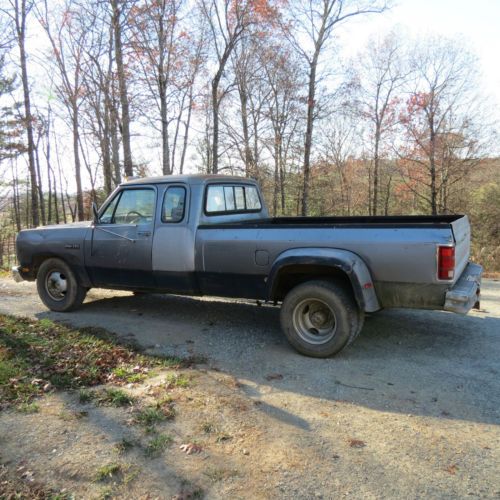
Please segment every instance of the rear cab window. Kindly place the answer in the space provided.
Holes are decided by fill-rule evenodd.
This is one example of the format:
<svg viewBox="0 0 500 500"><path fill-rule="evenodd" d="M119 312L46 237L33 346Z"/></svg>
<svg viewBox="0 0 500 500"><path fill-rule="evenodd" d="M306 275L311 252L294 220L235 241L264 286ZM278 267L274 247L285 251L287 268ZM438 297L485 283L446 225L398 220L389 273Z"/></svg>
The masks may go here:
<svg viewBox="0 0 500 500"><path fill-rule="evenodd" d="M257 212L261 211L262 206L258 191L256 186L248 184L228 184L211 184L206 187L205 204L205 213L208 215L214 215Z"/></svg>

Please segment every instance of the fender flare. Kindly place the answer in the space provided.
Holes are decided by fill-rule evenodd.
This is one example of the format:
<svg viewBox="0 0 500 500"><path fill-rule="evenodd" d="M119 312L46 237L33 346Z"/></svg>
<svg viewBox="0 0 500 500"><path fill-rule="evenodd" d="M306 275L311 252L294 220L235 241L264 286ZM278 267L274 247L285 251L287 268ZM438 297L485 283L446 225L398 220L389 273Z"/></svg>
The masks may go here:
<svg viewBox="0 0 500 500"><path fill-rule="evenodd" d="M279 276L282 270L291 265L320 265L339 269L345 273L349 279L354 293L355 298L360 308L366 312L374 312L381 309L374 287L370 272L363 260L356 254L347 250L326 248L294 248L283 252L276 259L271 268L267 281L266 297L268 301L273 301L276 290Z"/></svg>

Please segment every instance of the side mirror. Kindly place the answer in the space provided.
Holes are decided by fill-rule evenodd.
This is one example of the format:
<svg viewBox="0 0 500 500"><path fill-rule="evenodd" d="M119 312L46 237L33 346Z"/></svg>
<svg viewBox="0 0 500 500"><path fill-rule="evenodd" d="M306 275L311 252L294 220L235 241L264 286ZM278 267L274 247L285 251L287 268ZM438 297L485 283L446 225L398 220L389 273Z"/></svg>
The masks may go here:
<svg viewBox="0 0 500 500"><path fill-rule="evenodd" d="M99 217L97 205L94 201L92 204L93 222L94 224L98 224L99 222Z"/></svg>

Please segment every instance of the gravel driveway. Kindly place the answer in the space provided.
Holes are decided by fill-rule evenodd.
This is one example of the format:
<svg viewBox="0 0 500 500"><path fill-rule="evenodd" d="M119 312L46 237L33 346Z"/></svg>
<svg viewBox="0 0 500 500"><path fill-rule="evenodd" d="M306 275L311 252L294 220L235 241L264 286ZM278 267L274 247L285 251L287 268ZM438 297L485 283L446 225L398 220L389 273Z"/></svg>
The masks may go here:
<svg viewBox="0 0 500 500"><path fill-rule="evenodd" d="M383 311L367 318L363 332L354 344L334 358L321 360L302 357L289 346L279 330L279 308L233 300L154 295L135 296L122 292L91 291L81 310L65 314L48 312L40 302L33 283L16 284L3 278L0 282L0 313L57 320L76 326L99 326L114 332L121 338L133 339L152 353L208 355L211 367L231 375L238 380L245 397L258 403L258 408L266 417L267 432L274 436L271 448L258 450L249 457L248 467L260 468L265 487L262 497L300 498L352 496L359 498L500 498L500 281L484 280L481 309L465 317L443 312L396 310ZM264 467L260 456L286 456L286 449L292 450L300 466L277 460L272 467Z"/></svg>

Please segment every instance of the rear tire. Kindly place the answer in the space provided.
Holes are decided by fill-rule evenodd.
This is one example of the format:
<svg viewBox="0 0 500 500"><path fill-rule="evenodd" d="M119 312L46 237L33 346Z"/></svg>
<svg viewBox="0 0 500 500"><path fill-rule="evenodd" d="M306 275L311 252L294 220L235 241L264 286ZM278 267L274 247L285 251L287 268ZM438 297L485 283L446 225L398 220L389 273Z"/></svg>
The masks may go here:
<svg viewBox="0 0 500 500"><path fill-rule="evenodd" d="M281 308L280 316L282 329L291 345L300 353L312 357L323 358L331 356L339 352L353 341L361 330L363 325L364 315L360 310L351 293L342 286L332 282L319 280L306 282L295 287L286 295Z"/></svg>
<svg viewBox="0 0 500 500"><path fill-rule="evenodd" d="M79 285L75 274L68 264L62 260L57 258L51 258L44 261L40 266L37 275L37 288L39 296L42 301L50 310L58 312L65 312L77 309L83 302L87 293L87 289Z"/></svg>

